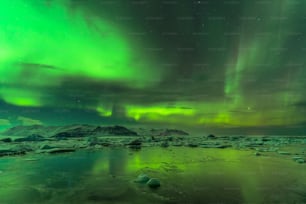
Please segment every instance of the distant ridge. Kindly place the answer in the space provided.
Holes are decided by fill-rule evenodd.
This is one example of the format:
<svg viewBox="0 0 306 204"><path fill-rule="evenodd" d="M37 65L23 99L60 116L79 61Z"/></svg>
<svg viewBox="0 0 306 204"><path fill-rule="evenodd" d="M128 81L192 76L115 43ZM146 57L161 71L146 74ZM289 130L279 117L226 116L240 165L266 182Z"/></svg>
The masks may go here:
<svg viewBox="0 0 306 204"><path fill-rule="evenodd" d="M173 129L152 129L136 128L130 129L126 127L117 125L113 126L102 126L83 124L73 124L75 125L55 126L45 126L41 125L23 126L18 126L10 128L2 132L1 135L10 136L20 136L39 135L45 137L63 138L74 137L99 136L164 136L179 135L183 136L190 135L186 132L181 130Z"/></svg>

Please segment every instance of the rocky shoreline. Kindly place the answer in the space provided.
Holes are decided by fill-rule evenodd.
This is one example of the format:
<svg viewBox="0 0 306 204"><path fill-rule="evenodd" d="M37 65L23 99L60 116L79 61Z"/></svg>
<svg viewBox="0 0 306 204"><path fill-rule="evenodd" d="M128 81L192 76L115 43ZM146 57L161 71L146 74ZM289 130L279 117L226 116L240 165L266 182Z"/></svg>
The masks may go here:
<svg viewBox="0 0 306 204"><path fill-rule="evenodd" d="M306 157L306 136L217 136L213 135L201 136L192 136L185 132L180 130L169 130L171 129L162 130L152 129L147 131L143 129L131 130L121 126L103 127L99 127L79 125L79 126L54 127L54 128L42 126L24 126L12 128L2 133L0 137L0 157L7 156L25 155L30 153L41 154L49 154L73 152L82 149L97 149L119 147L128 148L135 150L139 150L144 147L159 147L163 148L174 147L207 148L216 148L221 149L230 148L242 150L250 150L254 152L254 156L262 156L275 153L275 154L290 157L295 161L299 163L305 163ZM16 136L22 134L29 134L25 137ZM41 134L45 131L45 135Z"/></svg>
<svg viewBox="0 0 306 204"><path fill-rule="evenodd" d="M64 139L51 139L35 141L26 141L18 142L5 140L0 142L1 146L0 151L0 157L7 156L25 155L30 153L41 154L49 154L73 152L80 149L97 150L107 148L113 148L118 147L125 148L129 148L133 150L141 150L141 148L156 147L166 148L171 147L207 148L215 148L220 149L231 148L239 150L250 150L254 152L254 156L264 156L273 153L284 156L291 157L295 161L299 163L305 163L306 151L306 137L258 137L243 136L235 137L231 136L227 137L217 137L213 138L205 136L200 137L192 136L185 137L179 136L164 136L160 137L144 136L137 136L133 137L127 136L96 136L92 137L88 137ZM290 151L286 150L289 147L298 147Z"/></svg>

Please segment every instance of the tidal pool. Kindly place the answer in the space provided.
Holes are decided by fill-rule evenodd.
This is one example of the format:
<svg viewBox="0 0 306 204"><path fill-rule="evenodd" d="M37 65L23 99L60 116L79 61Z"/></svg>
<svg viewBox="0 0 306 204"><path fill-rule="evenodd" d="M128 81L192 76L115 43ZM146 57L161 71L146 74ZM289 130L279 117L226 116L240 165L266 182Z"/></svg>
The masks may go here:
<svg viewBox="0 0 306 204"><path fill-rule="evenodd" d="M306 165L296 163L286 156L275 155L255 156L253 151L229 149L214 149L179 147L164 148L156 147L149 147L143 148L139 151L135 151L120 147L122 148L107 148L100 150L84 150L73 153L52 155L39 155L35 154L18 157L10 157L0 158L0 204L23 204L46 203L51 204L80 203L137 203L141 204L146 203L306 203ZM144 173L151 177L158 178L161 182L161 187L157 189L151 189L144 184L135 183L134 180L140 173Z"/></svg>

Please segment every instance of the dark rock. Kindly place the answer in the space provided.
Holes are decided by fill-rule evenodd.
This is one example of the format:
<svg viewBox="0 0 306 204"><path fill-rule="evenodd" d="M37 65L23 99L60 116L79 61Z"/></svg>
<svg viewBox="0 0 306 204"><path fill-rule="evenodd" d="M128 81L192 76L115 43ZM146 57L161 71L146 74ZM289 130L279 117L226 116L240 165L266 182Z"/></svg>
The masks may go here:
<svg viewBox="0 0 306 204"><path fill-rule="evenodd" d="M5 139L1 139L0 141L8 143L12 142L12 139L10 138L3 138Z"/></svg>
<svg viewBox="0 0 306 204"><path fill-rule="evenodd" d="M70 137L74 137L74 134L69 132L60 132L55 135L51 137L53 137L59 139L66 139Z"/></svg>
<svg viewBox="0 0 306 204"><path fill-rule="evenodd" d="M26 151L22 150L12 149L1 149L0 152L0 157L5 156L18 155L22 155L26 154Z"/></svg>
<svg viewBox="0 0 306 204"><path fill-rule="evenodd" d="M183 143L179 142L175 142L177 143L172 143L172 146L177 146L175 147L183 146Z"/></svg>
<svg viewBox="0 0 306 204"><path fill-rule="evenodd" d="M140 150L141 149L141 145L129 145L128 147L131 149L136 150Z"/></svg>
<svg viewBox="0 0 306 204"><path fill-rule="evenodd" d="M210 134L206 137L209 139L216 139L216 136L212 134Z"/></svg>
<svg viewBox="0 0 306 204"><path fill-rule="evenodd" d="M23 138L18 138L13 141L17 142L32 142L43 141L47 140L42 136L37 134L33 134Z"/></svg>
<svg viewBox="0 0 306 204"><path fill-rule="evenodd" d="M198 144L190 143L189 142L188 147L194 147L192 148L197 147L198 147Z"/></svg>
<svg viewBox="0 0 306 204"><path fill-rule="evenodd" d="M272 139L268 137L263 137L262 140L264 142L271 141Z"/></svg>
<svg viewBox="0 0 306 204"><path fill-rule="evenodd" d="M16 146L13 148L11 148L15 151L17 151L24 152L22 151L26 152L30 152L33 151L33 147L32 147L29 145L22 145L24 144Z"/></svg>
<svg viewBox="0 0 306 204"><path fill-rule="evenodd" d="M52 136L58 139L75 138L79 138L89 136L93 134L93 130L95 127L96 126L82 125L77 125L73 126L65 126L61 128L60 128L56 131L57 133Z"/></svg>
<svg viewBox="0 0 306 204"><path fill-rule="evenodd" d="M45 126L41 125L25 126L17 126L9 129L3 132L2 135L11 136L15 136L35 134L41 135L47 138L53 137L59 139L63 139L73 137L84 137L92 135L105 135L109 136L113 135L120 136L137 136L141 135L146 136L169 136L174 135L181 136L190 135L186 132L181 130L173 129L156 129L146 130L142 128L139 128L134 131L123 126L115 125L117 126L98 126L82 124L72 124L74 125L58 126Z"/></svg>
<svg viewBox="0 0 306 204"><path fill-rule="evenodd" d="M255 152L254 155L256 156L260 156L262 154L259 152Z"/></svg>
<svg viewBox="0 0 306 204"><path fill-rule="evenodd" d="M99 135L107 135L124 136L135 136L139 135L137 133L122 126L117 126L105 127L101 127L99 126L93 130L92 134Z"/></svg>
<svg viewBox="0 0 306 204"><path fill-rule="evenodd" d="M230 135L229 140L234 141L240 140L242 137L238 136L231 136Z"/></svg>
<svg viewBox="0 0 306 204"><path fill-rule="evenodd" d="M256 142L242 142L240 145L240 146L253 148L254 147L258 147L263 145L263 142L258 141Z"/></svg>
<svg viewBox="0 0 306 204"><path fill-rule="evenodd" d="M152 137L155 138L151 141L156 142L160 142L161 140L161 138L159 137Z"/></svg>
<svg viewBox="0 0 306 204"><path fill-rule="evenodd" d="M136 150L137 150L141 149L141 145L142 143L140 139L135 139L137 140L134 140L130 142L127 144L126 145L130 148Z"/></svg>
<svg viewBox="0 0 306 204"><path fill-rule="evenodd" d="M113 145L109 142L103 142L99 143L99 144L105 147L107 147Z"/></svg>
<svg viewBox="0 0 306 204"><path fill-rule="evenodd" d="M47 153L53 154L58 153L62 153L75 152L75 149L71 148L53 148L47 151Z"/></svg>
<svg viewBox="0 0 306 204"><path fill-rule="evenodd" d="M138 176L136 180L135 178L135 182L138 183L143 183L143 184L147 183L150 179L151 178L146 175L146 174L142 174Z"/></svg>
<svg viewBox="0 0 306 204"><path fill-rule="evenodd" d="M57 147L54 147L50 146L46 144L40 147L41 150L46 150L55 148Z"/></svg>
<svg viewBox="0 0 306 204"><path fill-rule="evenodd" d="M165 141L161 143L161 147L165 147L163 148L169 147L169 143L166 141Z"/></svg>
<svg viewBox="0 0 306 204"><path fill-rule="evenodd" d="M228 148L233 146L229 144L219 144L221 145L216 145L215 148L223 149Z"/></svg>
<svg viewBox="0 0 306 204"><path fill-rule="evenodd" d="M9 149L1 149L0 152L0 156L6 156L11 154L15 152L14 151Z"/></svg>
<svg viewBox="0 0 306 204"><path fill-rule="evenodd" d="M299 163L305 163L305 160L303 159L297 159L296 162Z"/></svg>
<svg viewBox="0 0 306 204"><path fill-rule="evenodd" d="M228 144L202 144L201 147L204 148L217 148L224 149L230 147L232 147L232 145Z"/></svg>
<svg viewBox="0 0 306 204"><path fill-rule="evenodd" d="M142 143L140 139L135 139L137 140L134 140L128 143L128 145L141 145Z"/></svg>
<svg viewBox="0 0 306 204"><path fill-rule="evenodd" d="M151 188L157 188L161 186L160 181L156 178L151 178L147 183L147 185Z"/></svg>

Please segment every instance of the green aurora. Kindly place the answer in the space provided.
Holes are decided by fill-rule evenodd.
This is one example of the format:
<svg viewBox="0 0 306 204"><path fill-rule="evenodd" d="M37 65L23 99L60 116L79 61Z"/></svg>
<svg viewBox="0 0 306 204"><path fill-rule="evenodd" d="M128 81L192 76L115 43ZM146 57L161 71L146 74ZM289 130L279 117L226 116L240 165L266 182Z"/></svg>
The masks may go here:
<svg viewBox="0 0 306 204"><path fill-rule="evenodd" d="M121 123L142 124L151 126L162 125L177 127L223 129L250 129L249 133L261 132L255 130L289 128L295 134L294 129L304 128L306 123L306 98L303 91L306 87L305 50L305 17L303 13L306 8L306 2L287 0L275 0L264 2L241 1L241 3L208 1L184 1L173 4L166 4L161 1L147 1L143 3L130 3L120 0L109 3L94 0L86 3L72 0L6 0L1 2L0 13L0 102L0 126L7 127L16 124L16 118L22 117L44 124L96 121L96 123ZM79 112L79 116L71 120L63 113L59 122L59 113L62 109Z"/></svg>

